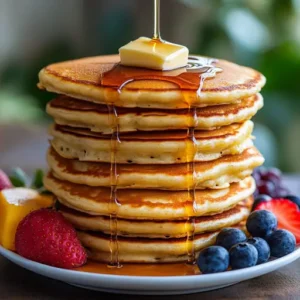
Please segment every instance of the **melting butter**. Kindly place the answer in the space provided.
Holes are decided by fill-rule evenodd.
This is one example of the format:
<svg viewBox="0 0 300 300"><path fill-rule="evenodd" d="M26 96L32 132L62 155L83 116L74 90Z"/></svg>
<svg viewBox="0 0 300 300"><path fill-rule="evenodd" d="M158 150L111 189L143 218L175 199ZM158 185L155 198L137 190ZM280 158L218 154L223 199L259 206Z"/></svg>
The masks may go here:
<svg viewBox="0 0 300 300"><path fill-rule="evenodd" d="M145 37L141 37L124 46L119 49L121 64L125 66L138 67L142 67L150 69L160 70L164 71L171 70L187 66L188 62L189 51L187 47L180 45L164 41L160 39L152 39Z"/></svg>

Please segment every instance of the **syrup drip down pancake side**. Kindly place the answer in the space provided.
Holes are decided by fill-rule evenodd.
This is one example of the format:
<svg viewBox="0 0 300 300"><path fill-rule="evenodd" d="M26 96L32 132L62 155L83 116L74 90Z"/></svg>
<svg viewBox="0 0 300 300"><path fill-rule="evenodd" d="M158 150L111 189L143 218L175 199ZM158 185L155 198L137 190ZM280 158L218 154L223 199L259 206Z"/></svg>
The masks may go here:
<svg viewBox="0 0 300 300"><path fill-rule="evenodd" d="M193 184L191 176L187 169L185 164L167 165L154 165L118 164L118 188L129 189L154 189L177 190L186 190L187 187L191 188ZM239 181L251 175L253 169L261 165L264 160L260 153L253 147L247 149L238 155L229 155L213 161L198 163L195 164L195 175L194 173L196 188L199 189L211 188L218 189L228 187L230 183ZM110 164L104 163L82 162L75 160L66 159L57 154L54 149L50 149L48 155L48 164L54 172L56 177L75 183L93 186L110 186Z"/></svg>
<svg viewBox="0 0 300 300"><path fill-rule="evenodd" d="M118 232L119 236L128 237L137 237L160 238L177 238L186 237L187 233L185 228L186 222L185 220L144 220L124 219L118 218ZM197 234L219 230L226 227L230 227L241 222L247 218L251 210L252 198L249 198L249 200L240 202L239 204L232 208L219 214L208 216L196 217L195 222L195 234ZM110 219L106 216L95 216L79 212L62 205L60 205L60 211L69 222L77 229L81 231L87 231L102 232L106 234L110 234Z"/></svg>
<svg viewBox="0 0 300 300"><path fill-rule="evenodd" d="M107 106L90 102L79 100L65 96L59 96L47 104L47 113L54 118L56 124L73 127L86 128L92 131L107 134L111 133L111 127L109 121ZM173 130L186 129L193 124L193 118L186 109L178 110L155 109L135 108L124 108L118 107L117 110L119 121L119 132L146 131ZM244 99L234 104L222 105L206 107L197 109L197 124L196 129L215 129L219 127L230 125L234 123L242 123L250 119L263 105L263 98L259 93L250 97Z"/></svg>
<svg viewBox="0 0 300 300"><path fill-rule="evenodd" d="M196 161L207 161L216 159L224 155L235 154L239 154L252 145L251 138L253 127L252 121L246 121L245 123L239 124L233 124L213 130L199 131L195 131L193 140L191 140L185 130L179 131L166 131L123 133L118 134L119 143L115 156L116 163L157 164L172 164ZM49 133L53 138L51 142L54 149L62 156L69 159L78 159L82 161L92 161L105 162L109 163L111 158L112 146L110 136L97 133L82 129L56 125L51 127Z"/></svg>
<svg viewBox="0 0 300 300"><path fill-rule="evenodd" d="M187 218L186 206L190 205L191 201L185 191L174 191L152 190L118 189L118 206L117 213L119 218L131 219L170 220ZM62 204L75 210L92 215L109 216L111 212L110 199L110 188L96 187L91 187L84 185L80 185L58 179L51 172L44 180L45 187L57 197ZM195 195L194 211L190 212L192 216L199 216L215 214L231 208L241 201L245 200L252 195L255 189L255 183L252 177L248 177L243 180L232 184L227 188L219 190L196 190Z"/></svg>

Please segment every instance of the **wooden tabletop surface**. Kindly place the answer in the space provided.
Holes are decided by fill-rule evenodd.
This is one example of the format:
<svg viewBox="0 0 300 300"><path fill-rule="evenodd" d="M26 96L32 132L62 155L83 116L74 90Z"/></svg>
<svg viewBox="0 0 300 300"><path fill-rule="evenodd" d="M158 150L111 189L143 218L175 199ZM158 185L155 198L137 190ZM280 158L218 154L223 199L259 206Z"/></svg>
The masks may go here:
<svg viewBox="0 0 300 300"><path fill-rule="evenodd" d="M227 288L209 292L178 296L137 296L115 295L89 291L73 287L63 283L40 276L16 266L4 258L0 256L0 300L7 300L22 299L26 300L37 299L43 300L62 299L146 299L154 298L161 299L226 299L300 299L300 260L276 271L258 278L246 281ZM47 140L45 128L32 127L28 128L24 127L20 128L19 127L0 127L0 168L9 169L10 166L19 166L30 172L37 167L45 168L44 154L47 147ZM285 181L294 193L300 194L300 176L286 176Z"/></svg>

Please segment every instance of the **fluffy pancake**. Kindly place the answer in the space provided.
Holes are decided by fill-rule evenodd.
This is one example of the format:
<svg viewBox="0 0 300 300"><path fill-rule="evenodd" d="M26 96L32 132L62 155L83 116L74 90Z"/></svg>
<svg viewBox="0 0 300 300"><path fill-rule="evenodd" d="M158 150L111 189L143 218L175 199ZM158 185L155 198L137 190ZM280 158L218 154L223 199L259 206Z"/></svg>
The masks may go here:
<svg viewBox="0 0 300 300"><path fill-rule="evenodd" d="M216 159L224 155L241 153L247 147L251 146L247 141L251 136L253 125L252 121L246 121L245 123L239 124L233 124L213 130L199 131L195 131L195 147L192 141L188 136L186 130L178 131L166 131L123 133L119 135L115 157L116 163L157 164L172 164L196 161L206 161ZM55 138L50 142L54 148L61 156L71 159L78 159L82 161L88 161L111 162L111 155L112 147L111 136L93 132L89 130L56 125L51 127L49 133Z"/></svg>
<svg viewBox="0 0 300 300"><path fill-rule="evenodd" d="M194 183L191 173L186 164L168 165L131 165L121 164L117 166L118 180L117 185L121 188L132 188L139 189L143 188L152 189L185 190L192 187ZM238 181L246 177L251 175L253 169L262 164L264 160L260 153L253 147L247 149L239 155L233 155L225 156L217 160L208 162L195 163L194 171L194 178L197 189L210 188L221 188L228 187L229 183ZM74 183L83 184L91 186L103 186L109 187L111 184L111 165L107 163L102 163L82 162L75 160L66 159L57 154L54 149L50 149L48 153L48 163L50 167L55 173L57 177Z"/></svg>
<svg viewBox="0 0 300 300"><path fill-rule="evenodd" d="M111 192L111 188L93 187L76 184L58 179L50 173L44 180L45 187L57 197L61 203L73 209L93 215L109 216L110 214L115 213L121 218L130 219L140 219L161 220L184 219L188 216L197 216L208 215L221 212L229 209L241 201L251 196L255 189L255 183L251 176L239 182L231 184L230 187L219 190L196 190L195 197L194 209L190 209L193 204L188 195L187 191L140 190L132 189L123 190L121 189L117 191L117 199L119 204L117 208L110 206Z"/></svg>
<svg viewBox="0 0 300 300"><path fill-rule="evenodd" d="M130 68L118 69L123 68L115 65L119 62L119 55L111 55L86 58L53 64L46 67L39 72L39 87L46 90L60 94L64 94L75 98L105 104L109 103L117 106L124 107L167 108L171 109L186 108L190 106L202 106L233 103L257 93L265 83L265 77L255 70L237 65L233 63L223 60L219 60L215 65L224 70L215 77L205 81L200 96L197 92L200 82L191 82L188 89L184 89L180 84L184 84L192 76L195 78L199 77L188 73L185 68L179 69L169 72L163 72L157 71L157 76L164 76L165 80L158 80L152 76L149 79L149 70ZM111 75L110 77L119 79L117 85L114 85L114 80L107 80L106 85L104 80L108 73ZM140 76L132 75L133 72L138 72ZM114 72L119 72L118 76L114 76ZM182 79L178 84L178 76ZM124 86L120 93L120 85ZM133 78L137 79L132 81Z"/></svg>
<svg viewBox="0 0 300 300"><path fill-rule="evenodd" d="M108 106L79 100L65 96L60 96L47 104L47 113L52 116L57 124L74 127L88 128L92 131L106 133L111 133L111 125L109 120ZM134 108L117 108L119 131L122 132L143 131L166 130L185 129L193 124L194 119L186 109L177 110ZM199 108L197 111L197 129L212 129L236 123L241 123L251 118L263 105L263 97L259 94L246 98L239 102L234 104L222 105Z"/></svg>
<svg viewBox="0 0 300 300"><path fill-rule="evenodd" d="M186 238L176 239L159 239L137 238L124 238L120 237L118 240L118 259L120 263L163 263L188 261L187 251ZM110 236L102 234L89 232L78 231L77 234L83 246L87 248L88 257L93 260L103 262L110 263L111 259L110 244ZM214 244L218 231L213 232L196 235L194 241L194 248L197 255L200 250Z"/></svg>
<svg viewBox="0 0 300 300"><path fill-rule="evenodd" d="M118 259L120 263L159 263L182 262L187 262L188 260L186 238L162 239L136 238L126 238L118 237ZM78 231L77 234L83 246L87 248L88 256L91 259L96 261L110 263L111 261L110 240L110 236L98 233ZM202 249L215 244L216 237L219 231L205 233L196 235L193 240L196 257Z"/></svg>
<svg viewBox="0 0 300 300"><path fill-rule="evenodd" d="M142 237L157 238L176 238L185 237L187 234L186 221L182 220L175 221L169 220L158 221L152 220L127 220L118 218L117 224L118 230L118 236ZM219 230L223 228L232 226L247 218L250 212L249 204L242 202L236 206L222 213L211 216L204 216L195 218L195 234L197 234ZM104 216L95 216L73 210L62 205L59 210L70 223L77 229L83 231L89 231L102 232L106 234L110 234L110 217ZM250 199L248 202L253 203Z"/></svg>

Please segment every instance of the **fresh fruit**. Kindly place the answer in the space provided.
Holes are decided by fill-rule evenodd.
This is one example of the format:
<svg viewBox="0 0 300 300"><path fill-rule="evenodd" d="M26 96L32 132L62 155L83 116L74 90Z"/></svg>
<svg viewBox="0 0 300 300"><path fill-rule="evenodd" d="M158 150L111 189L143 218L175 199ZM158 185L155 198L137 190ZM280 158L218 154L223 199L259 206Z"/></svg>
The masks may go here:
<svg viewBox="0 0 300 300"><path fill-rule="evenodd" d="M256 211L267 210L271 212L277 217L278 223L278 229L285 229L293 233L298 243L300 242L300 212L298 206L294 203L289 200L285 199L273 199L268 202L263 202L256 206Z"/></svg>
<svg viewBox="0 0 300 300"><path fill-rule="evenodd" d="M3 172L0 168L0 191L1 191L5 189L11 188L12 186L10 179L8 177L5 172Z"/></svg>
<svg viewBox="0 0 300 300"><path fill-rule="evenodd" d="M296 196L292 195L288 195L284 197L284 198L289 200L296 204L299 208L300 210L300 198Z"/></svg>
<svg viewBox="0 0 300 300"><path fill-rule="evenodd" d="M280 183L282 179L282 174L280 170L276 168L262 168L261 172L260 170L260 175L262 180L272 181L275 184Z"/></svg>
<svg viewBox="0 0 300 300"><path fill-rule="evenodd" d="M256 206L262 202L267 202L271 200L273 200L271 199L273 198L268 195L262 194L256 197L255 198L252 209L253 211L256 207Z"/></svg>
<svg viewBox="0 0 300 300"><path fill-rule="evenodd" d="M270 181L262 181L257 184L257 188L259 192L259 194L266 194L272 197L277 195L274 193L276 192L276 188L274 183Z"/></svg>
<svg viewBox="0 0 300 300"><path fill-rule="evenodd" d="M287 196L290 192L286 187L282 186L277 186L276 189L276 198L278 197L282 198L280 197L286 197L286 194Z"/></svg>
<svg viewBox="0 0 300 300"><path fill-rule="evenodd" d="M253 173L253 176L256 182L257 188L255 192L255 197L256 197L260 194L266 194L272 197L278 198L279 197L284 197L289 194L289 192L287 188L283 185L282 179L282 175L280 170L276 168L269 168L262 167L255 169Z"/></svg>
<svg viewBox="0 0 300 300"><path fill-rule="evenodd" d="M276 257L282 257L294 251L296 246L296 240L294 235L290 232L284 229L280 229L275 231L269 236L267 240L270 247L271 252L271 256Z"/></svg>
<svg viewBox="0 0 300 300"><path fill-rule="evenodd" d="M227 270L229 266L229 255L228 251L224 248L219 246L211 246L201 251L198 258L197 263L200 270L203 274L214 273L223 272Z"/></svg>
<svg viewBox="0 0 300 300"><path fill-rule="evenodd" d="M238 243L246 241L247 238L245 234L242 230L235 228L226 228L221 230L216 239L216 245L223 247L228 250L234 245Z"/></svg>
<svg viewBox="0 0 300 300"><path fill-rule="evenodd" d="M252 212L248 218L246 224L247 229L250 234L254 237L260 237L264 238L271 234L277 227L277 219L275 215L271 212L266 210L257 210L253 212ZM271 203L269 202L264 202L257 206L257 207L266 203Z"/></svg>
<svg viewBox="0 0 300 300"><path fill-rule="evenodd" d="M4 248L11 250L15 250L15 235L17 227L21 220L32 211L45 207L49 207L53 205L53 197L49 196L40 195L37 191L31 189L25 188L12 188L0 191L0 242Z"/></svg>
<svg viewBox="0 0 300 300"><path fill-rule="evenodd" d="M69 269L81 266L86 263L87 255L85 251L77 237L76 232L70 223L65 220L61 213L47 209L40 209L29 214L21 221L17 229L15 242L17 252L22 256L31 260L57 267Z"/></svg>
<svg viewBox="0 0 300 300"><path fill-rule="evenodd" d="M268 261L268 260L270 256L270 248L267 242L263 239L258 237L253 237L255 238L249 238L247 241L247 242L255 247L258 253L258 257L257 264L260 264L265 262Z"/></svg>
<svg viewBox="0 0 300 300"><path fill-rule="evenodd" d="M234 269L240 269L249 267L254 266L257 264L258 258L258 252L256 248L252 245L248 243L240 243L236 245L235 245L231 248L229 252L230 260L230 264L233 270Z"/></svg>

